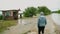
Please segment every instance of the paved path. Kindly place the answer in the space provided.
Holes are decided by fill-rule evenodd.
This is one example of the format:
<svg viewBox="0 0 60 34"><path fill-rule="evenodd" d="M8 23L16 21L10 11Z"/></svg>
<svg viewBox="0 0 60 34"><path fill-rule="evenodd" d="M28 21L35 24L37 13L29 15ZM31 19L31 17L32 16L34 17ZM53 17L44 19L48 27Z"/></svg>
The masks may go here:
<svg viewBox="0 0 60 34"><path fill-rule="evenodd" d="M38 30L37 32L37 18L32 18L23 20L25 23L26 24L20 24L20 23L15 26L13 26L9 28L11 30L7 30L2 33L3 34L25 34L23 33L27 34L25 33L30 34L37 34ZM54 30L55 28L54 24L52 23L54 23L51 18L50 16L45 17L47 18L47 22L48 22L45 29L45 34L55 34Z"/></svg>

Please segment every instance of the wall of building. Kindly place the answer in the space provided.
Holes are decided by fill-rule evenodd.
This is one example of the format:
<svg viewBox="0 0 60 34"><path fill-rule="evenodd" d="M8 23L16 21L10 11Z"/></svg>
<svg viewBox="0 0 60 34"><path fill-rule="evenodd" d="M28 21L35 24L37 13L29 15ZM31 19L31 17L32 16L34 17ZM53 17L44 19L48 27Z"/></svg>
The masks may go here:
<svg viewBox="0 0 60 34"><path fill-rule="evenodd" d="M4 19L10 19L8 20L13 19L18 19L18 11L10 11L9 10L10 14L9 16L6 16L6 12L8 11L2 11ZM13 13L16 12L16 14Z"/></svg>

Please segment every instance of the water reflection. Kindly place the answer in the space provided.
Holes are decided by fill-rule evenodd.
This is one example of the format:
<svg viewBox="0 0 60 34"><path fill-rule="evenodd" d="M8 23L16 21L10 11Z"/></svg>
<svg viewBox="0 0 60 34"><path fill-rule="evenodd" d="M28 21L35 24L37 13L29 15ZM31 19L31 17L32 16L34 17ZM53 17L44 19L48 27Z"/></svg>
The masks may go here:
<svg viewBox="0 0 60 34"><path fill-rule="evenodd" d="M60 14L54 13L52 14L52 18L58 26L59 24L60 26Z"/></svg>
<svg viewBox="0 0 60 34"><path fill-rule="evenodd" d="M18 24L26 24L28 21L27 20L19 19L18 20Z"/></svg>
<svg viewBox="0 0 60 34"><path fill-rule="evenodd" d="M26 24L37 23L37 18L28 18L24 19L18 19L18 24Z"/></svg>
<svg viewBox="0 0 60 34"><path fill-rule="evenodd" d="M31 23L36 21L38 20L33 20L36 18L31 18L27 19L21 19L23 20L19 19L18 20L18 24L24 24ZM50 15L52 16L52 18L58 26L59 24L60 26L60 14L54 13Z"/></svg>

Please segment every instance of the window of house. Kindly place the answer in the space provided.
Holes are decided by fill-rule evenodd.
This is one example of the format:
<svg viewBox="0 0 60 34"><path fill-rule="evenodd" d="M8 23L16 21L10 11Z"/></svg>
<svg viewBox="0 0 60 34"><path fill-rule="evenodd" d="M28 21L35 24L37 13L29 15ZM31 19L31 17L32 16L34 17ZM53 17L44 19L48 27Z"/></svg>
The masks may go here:
<svg viewBox="0 0 60 34"><path fill-rule="evenodd" d="M8 10L5 15L8 16L10 16L10 12Z"/></svg>

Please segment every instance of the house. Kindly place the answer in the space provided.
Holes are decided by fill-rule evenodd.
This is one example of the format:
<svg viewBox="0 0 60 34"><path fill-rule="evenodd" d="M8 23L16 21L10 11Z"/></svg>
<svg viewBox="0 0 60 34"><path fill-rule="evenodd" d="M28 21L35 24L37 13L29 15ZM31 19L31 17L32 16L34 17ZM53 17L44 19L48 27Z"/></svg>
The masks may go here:
<svg viewBox="0 0 60 34"><path fill-rule="evenodd" d="M14 19L14 20L18 19L18 11L19 13L20 9L13 9L11 10L2 10L3 18L3 19L7 20Z"/></svg>

